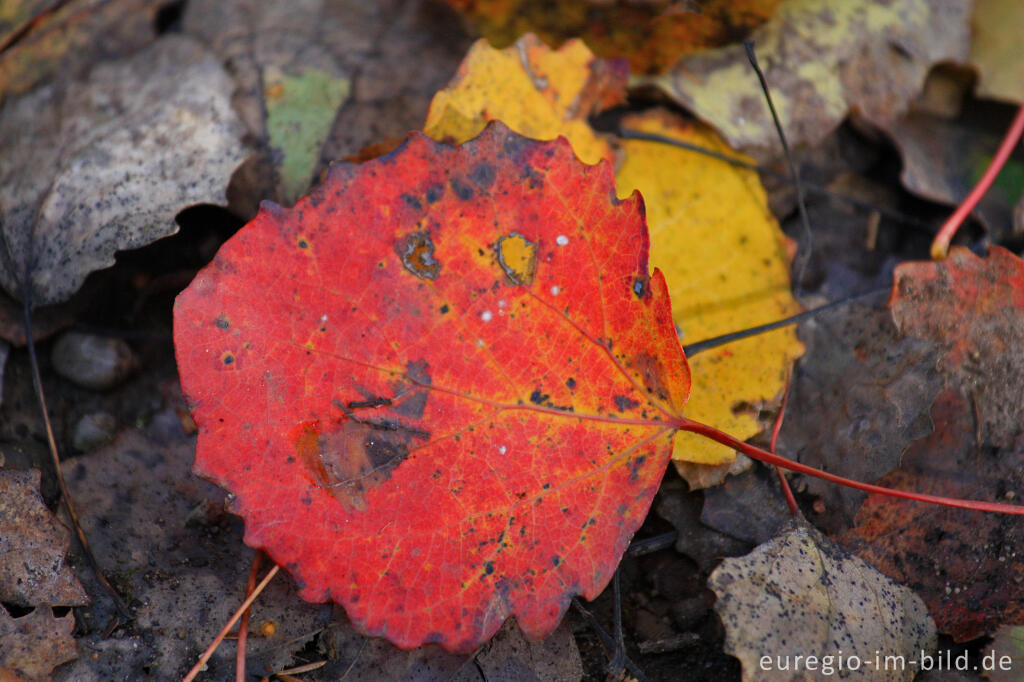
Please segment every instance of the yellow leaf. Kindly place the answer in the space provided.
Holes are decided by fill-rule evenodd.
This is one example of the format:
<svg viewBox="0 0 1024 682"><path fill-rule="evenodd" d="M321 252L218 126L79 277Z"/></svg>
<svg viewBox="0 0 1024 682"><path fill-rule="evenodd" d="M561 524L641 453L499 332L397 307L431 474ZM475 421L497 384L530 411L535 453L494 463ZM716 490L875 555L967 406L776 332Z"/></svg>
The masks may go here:
<svg viewBox="0 0 1024 682"><path fill-rule="evenodd" d="M625 71L596 58L580 40L567 41L559 50L551 50L532 35L527 35L506 49L496 50L483 39L473 45L449 86L435 95L431 103L423 130L431 138L453 144L462 143L477 136L489 121L500 120L517 133L539 140L551 140L561 135L567 137L580 160L592 164L603 158L611 159L611 149L589 126L586 119L595 108L606 107L624 98Z"/></svg>
<svg viewBox="0 0 1024 682"><path fill-rule="evenodd" d="M644 198L651 237L651 263L664 271L673 304L673 313L684 345L718 335L777 320L800 311L791 295L783 235L767 206L765 193L757 174L698 153L655 142L624 140L625 158L616 176L620 196L639 189ZM781 395L790 363L804 351L792 326L707 351L690 358L693 385L686 415L745 440L762 430L756 418L759 407ZM737 155L704 124L688 122L665 112L657 111L626 119L624 126L670 137L729 155ZM732 450L694 434L677 433L673 458L677 463L728 464L735 458Z"/></svg>

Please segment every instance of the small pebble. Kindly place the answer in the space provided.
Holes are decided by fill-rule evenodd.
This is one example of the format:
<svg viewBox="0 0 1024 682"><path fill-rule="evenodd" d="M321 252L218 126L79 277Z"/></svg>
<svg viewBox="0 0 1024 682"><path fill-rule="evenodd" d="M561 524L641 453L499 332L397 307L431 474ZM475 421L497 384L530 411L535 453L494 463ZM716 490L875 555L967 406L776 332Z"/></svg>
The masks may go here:
<svg viewBox="0 0 1024 682"><path fill-rule="evenodd" d="M95 390L106 390L114 387L121 383L137 369L139 363L136 355L129 345L122 340L77 332L66 332L57 341L52 349L51 358L54 370L61 376L82 387Z"/></svg>
<svg viewBox="0 0 1024 682"><path fill-rule="evenodd" d="M104 412L98 412L84 415L74 427L72 442L73 447L80 452L90 452L112 439L118 427L117 419L111 414Z"/></svg>

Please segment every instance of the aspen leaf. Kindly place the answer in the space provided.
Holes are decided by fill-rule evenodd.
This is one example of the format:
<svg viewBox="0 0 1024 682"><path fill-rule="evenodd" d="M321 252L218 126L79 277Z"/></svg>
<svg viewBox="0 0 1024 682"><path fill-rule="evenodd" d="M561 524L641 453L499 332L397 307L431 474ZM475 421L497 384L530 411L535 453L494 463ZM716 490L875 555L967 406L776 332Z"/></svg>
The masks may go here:
<svg viewBox="0 0 1024 682"><path fill-rule="evenodd" d="M647 270L648 239L639 195L618 201L609 164L581 165L565 141L532 142L495 122L477 139L453 149L415 133L399 150L361 165L338 164L325 183L289 211L267 202L255 219L230 240L175 303L175 345L182 384L199 430L196 470L233 492L235 510L246 518L246 539L293 573L306 600L341 602L356 627L407 648L433 642L453 651L474 651L512 614L528 638L552 633L575 593L592 599L605 587L660 484L689 390L689 371L675 332L663 276Z"/></svg>

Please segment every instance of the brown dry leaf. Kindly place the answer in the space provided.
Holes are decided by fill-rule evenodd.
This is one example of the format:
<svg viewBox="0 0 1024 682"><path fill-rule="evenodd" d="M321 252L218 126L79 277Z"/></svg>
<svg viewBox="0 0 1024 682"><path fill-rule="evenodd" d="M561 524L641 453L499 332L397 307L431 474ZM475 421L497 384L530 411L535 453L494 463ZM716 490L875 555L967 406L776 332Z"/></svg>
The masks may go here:
<svg viewBox="0 0 1024 682"><path fill-rule="evenodd" d="M81 77L96 62L130 54L148 45L156 38L156 15L167 4L161 0L72 0L68 2L25 0L5 0L0 6L0 41L12 40L21 29L31 28L0 55L0 102L7 96L26 92L37 84L53 76L58 79Z"/></svg>
<svg viewBox="0 0 1024 682"><path fill-rule="evenodd" d="M1015 103L1024 103L1024 59L1021 52L1021 29L1024 24L1024 4L1017 0L975 0L974 9L971 21L972 37L969 62L978 70L980 76L976 91L977 96L998 99Z"/></svg>
<svg viewBox="0 0 1024 682"><path fill-rule="evenodd" d="M990 634L1002 624L1024 624L1024 528L1017 517L942 507L872 494L857 513L856 526L840 538L843 545L893 579L909 585L924 599L940 631L951 635L959 642ZM937 429L929 436L913 444L904 455L901 467L878 481L879 486L964 499L1016 502L1024 492L1024 439L1007 448L986 447L977 439L975 416L968 399L954 390L937 398L931 414Z"/></svg>
<svg viewBox="0 0 1024 682"><path fill-rule="evenodd" d="M66 89L51 83L21 97L8 99L0 112L0 194L4 255L0 260L0 285L16 298L24 297L26 276L30 277L31 305L36 306L66 301L80 286L89 272L112 265L116 250L134 248L178 231L173 217L187 205L206 202L222 203L229 176L248 153L241 139L244 129L230 107L231 82L222 69L198 42L171 34L129 59L97 65L86 80L73 82Z"/></svg>
<svg viewBox="0 0 1024 682"><path fill-rule="evenodd" d="M894 123L890 128L890 135L903 160L902 183L910 191L927 199L955 206L964 199L977 183L990 163L1002 136L963 121L949 121L937 116L914 112ZM1018 146L972 213L987 227L992 243L1020 236L1019 228L1014 227L1013 209L1024 201L1024 151ZM990 117L985 123L990 129L993 124Z"/></svg>
<svg viewBox="0 0 1024 682"><path fill-rule="evenodd" d="M833 0L788 0L769 21L754 31L752 38L790 145L815 145L833 130L852 109L868 121L883 128L899 117L920 89L931 66L940 61L965 61L968 52L970 0L854 0L838 3ZM760 158L774 156L781 148L755 74L740 43L684 57L667 75L647 79L721 132L730 145Z"/></svg>
<svg viewBox="0 0 1024 682"><path fill-rule="evenodd" d="M581 38L594 53L603 58L628 57L632 69L638 73L658 73L671 66L680 56L741 39L773 13L781 0L643 0L560 0L556 4L546 0L447 0L450 5L464 14L489 41L503 48L528 32L535 32L549 45L559 45L571 38Z"/></svg>
<svg viewBox="0 0 1024 682"><path fill-rule="evenodd" d="M861 303L852 303L838 310L828 312L801 324L801 336L808 347L793 376L786 416L778 440L779 452L810 465L843 476L870 482L896 468L906 447L932 430L928 409L943 382L935 368L938 351L931 342L901 337L891 319L889 311ZM862 492L807 477L808 490L823 499L836 527L848 528L865 497Z"/></svg>
<svg viewBox="0 0 1024 682"><path fill-rule="evenodd" d="M817 680L839 672L836 655L858 656L864 661L887 656L902 656L909 660L936 647L935 627L920 598L910 590L895 583L855 556L849 555L815 529L803 522L797 522L772 541L761 545L745 557L725 559L707 581L718 597L715 607L726 629L725 651L741 659L744 680ZM846 669L844 679L880 679L875 667L866 665L855 671ZM885 672L886 680L912 680L917 668L908 665L903 669ZM805 662L799 672L793 665L796 655ZM817 656L813 671L808 656ZM788 658L789 666L781 670L784 657ZM827 660L832 670L824 669Z"/></svg>
<svg viewBox="0 0 1024 682"><path fill-rule="evenodd" d="M60 617L55 616L49 607L38 607L29 614L13 619L4 608L0 605L0 679L7 671L30 680L48 679L54 667L78 657L76 641L72 635L75 625L75 615L70 612Z"/></svg>
<svg viewBox="0 0 1024 682"><path fill-rule="evenodd" d="M476 137L491 120L500 120L516 132L533 139L550 140L562 135L568 139L578 157L587 164L613 158L610 146L589 125L586 117L625 100L625 71L620 65L595 58L580 40L569 41L557 50L550 49L533 35L526 35L509 48L497 51L482 40L474 44L449 86L434 96L423 129L428 136L449 144L459 144Z"/></svg>
<svg viewBox="0 0 1024 682"><path fill-rule="evenodd" d="M43 604L68 606L86 604L89 600L71 569L64 561L70 543L70 533L46 507L39 493L40 473L37 469L26 470L0 469L0 601L27 607Z"/></svg>

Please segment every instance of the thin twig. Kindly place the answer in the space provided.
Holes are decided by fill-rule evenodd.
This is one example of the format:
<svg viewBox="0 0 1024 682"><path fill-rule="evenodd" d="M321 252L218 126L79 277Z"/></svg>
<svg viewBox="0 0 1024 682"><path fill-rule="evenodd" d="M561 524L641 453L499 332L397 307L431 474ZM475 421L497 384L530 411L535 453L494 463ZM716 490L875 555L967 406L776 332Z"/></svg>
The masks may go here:
<svg viewBox="0 0 1024 682"><path fill-rule="evenodd" d="M785 158L791 173L797 194L797 202L805 236L805 242L803 251L795 280L795 289L798 295L802 290L804 273L810 257L813 246L811 228L805 204L804 193L799 174L794 161L764 75L757 62L753 41L747 40L744 45L749 61L757 76L768 104L777 133L783 148Z"/></svg>

